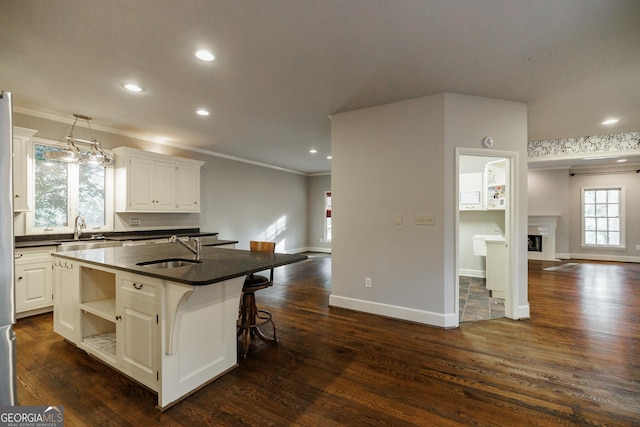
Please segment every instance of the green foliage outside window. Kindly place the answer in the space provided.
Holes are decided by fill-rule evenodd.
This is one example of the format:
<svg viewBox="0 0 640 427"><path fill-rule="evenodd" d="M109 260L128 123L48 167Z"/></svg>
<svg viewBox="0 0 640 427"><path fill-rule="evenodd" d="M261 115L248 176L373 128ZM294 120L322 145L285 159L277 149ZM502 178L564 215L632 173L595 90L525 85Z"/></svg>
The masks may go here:
<svg viewBox="0 0 640 427"><path fill-rule="evenodd" d="M88 227L105 225L105 168L101 166L85 164L76 165L63 162L46 160L44 156L45 151L61 151L58 148L37 144L35 144L35 227L53 227L72 226L73 219L70 210L75 207L76 214L84 217ZM72 189L77 189L77 200L70 200L75 193Z"/></svg>

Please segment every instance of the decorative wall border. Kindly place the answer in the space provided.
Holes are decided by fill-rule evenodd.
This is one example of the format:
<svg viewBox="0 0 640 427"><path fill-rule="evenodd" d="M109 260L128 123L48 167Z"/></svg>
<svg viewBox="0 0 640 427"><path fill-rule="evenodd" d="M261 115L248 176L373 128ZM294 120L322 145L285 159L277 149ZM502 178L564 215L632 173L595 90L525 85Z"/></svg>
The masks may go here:
<svg viewBox="0 0 640 427"><path fill-rule="evenodd" d="M531 141L527 143L528 158L573 157L590 153L606 153L625 152L637 150L640 152L640 132L627 132L624 133L601 135L550 140Z"/></svg>

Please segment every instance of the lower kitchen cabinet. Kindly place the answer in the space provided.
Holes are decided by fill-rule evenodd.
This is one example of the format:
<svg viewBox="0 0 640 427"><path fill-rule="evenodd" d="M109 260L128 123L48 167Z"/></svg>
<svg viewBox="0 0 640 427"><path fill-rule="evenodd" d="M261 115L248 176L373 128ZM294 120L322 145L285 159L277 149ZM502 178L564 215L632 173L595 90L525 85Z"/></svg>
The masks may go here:
<svg viewBox="0 0 640 427"><path fill-rule="evenodd" d="M15 261L15 295L16 311L17 317L23 317L32 314L36 314L52 310L53 305L53 284L51 250L27 251L16 250Z"/></svg>
<svg viewBox="0 0 640 427"><path fill-rule="evenodd" d="M54 321L54 331L70 341L77 344L80 336L80 320L78 308L79 304L79 272L77 263L68 260L60 259L56 259L53 264L54 285L53 288L54 313L53 317Z"/></svg>
<svg viewBox="0 0 640 427"><path fill-rule="evenodd" d="M159 373L159 321L158 300L155 284L136 281L124 274L120 275L113 271L94 268L59 259L54 266L56 287L55 292L54 331L66 338L88 353L121 371L140 383L155 391L158 391Z"/></svg>
<svg viewBox="0 0 640 427"><path fill-rule="evenodd" d="M117 298L117 319L116 332L117 362L120 369L146 386L156 390L159 379L159 318L156 294L156 286L152 284L121 278Z"/></svg>

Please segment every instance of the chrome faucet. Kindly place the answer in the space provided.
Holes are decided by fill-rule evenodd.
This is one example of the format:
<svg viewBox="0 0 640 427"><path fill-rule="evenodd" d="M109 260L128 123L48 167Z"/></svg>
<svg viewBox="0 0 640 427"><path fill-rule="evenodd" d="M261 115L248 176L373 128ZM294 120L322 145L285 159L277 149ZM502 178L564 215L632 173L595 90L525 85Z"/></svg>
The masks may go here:
<svg viewBox="0 0 640 427"><path fill-rule="evenodd" d="M200 239L198 238L189 237L189 241L194 241L195 243L194 247L192 247L183 241L179 239L175 234L169 238L169 243L176 243L182 245L194 254L196 260L202 260L202 247Z"/></svg>
<svg viewBox="0 0 640 427"><path fill-rule="evenodd" d="M82 234L82 229L86 229L86 224L85 220L82 216L78 215L75 219L74 234L74 240L79 240Z"/></svg>

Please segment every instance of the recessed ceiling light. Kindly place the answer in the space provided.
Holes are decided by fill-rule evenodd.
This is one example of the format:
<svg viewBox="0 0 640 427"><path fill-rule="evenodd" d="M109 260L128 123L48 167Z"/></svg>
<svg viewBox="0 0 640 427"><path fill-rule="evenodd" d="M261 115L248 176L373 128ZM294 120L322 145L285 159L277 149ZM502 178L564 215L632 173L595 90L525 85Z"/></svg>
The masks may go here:
<svg viewBox="0 0 640 427"><path fill-rule="evenodd" d="M208 116L210 115L209 111L208 111L204 109L198 109L195 113L201 116Z"/></svg>
<svg viewBox="0 0 640 427"><path fill-rule="evenodd" d="M215 57L212 53L206 50L200 50L195 53L195 54L197 58L203 61L213 61Z"/></svg>
<svg viewBox="0 0 640 427"><path fill-rule="evenodd" d="M308 151L312 154L316 154L317 152L317 150L313 148Z"/></svg>
<svg viewBox="0 0 640 427"><path fill-rule="evenodd" d="M122 85L124 86L123 87L129 91L134 92L142 92L143 90L139 85L132 83L126 83Z"/></svg>
<svg viewBox="0 0 640 427"><path fill-rule="evenodd" d="M330 155L329 154L326 158L330 160L332 159L332 156Z"/></svg>
<svg viewBox="0 0 640 427"><path fill-rule="evenodd" d="M626 159L620 159L616 161L616 162L620 163L625 162L628 160Z"/></svg>
<svg viewBox="0 0 640 427"><path fill-rule="evenodd" d="M606 120L601 123L603 125L611 125L617 123L619 120L615 118L611 118Z"/></svg>

